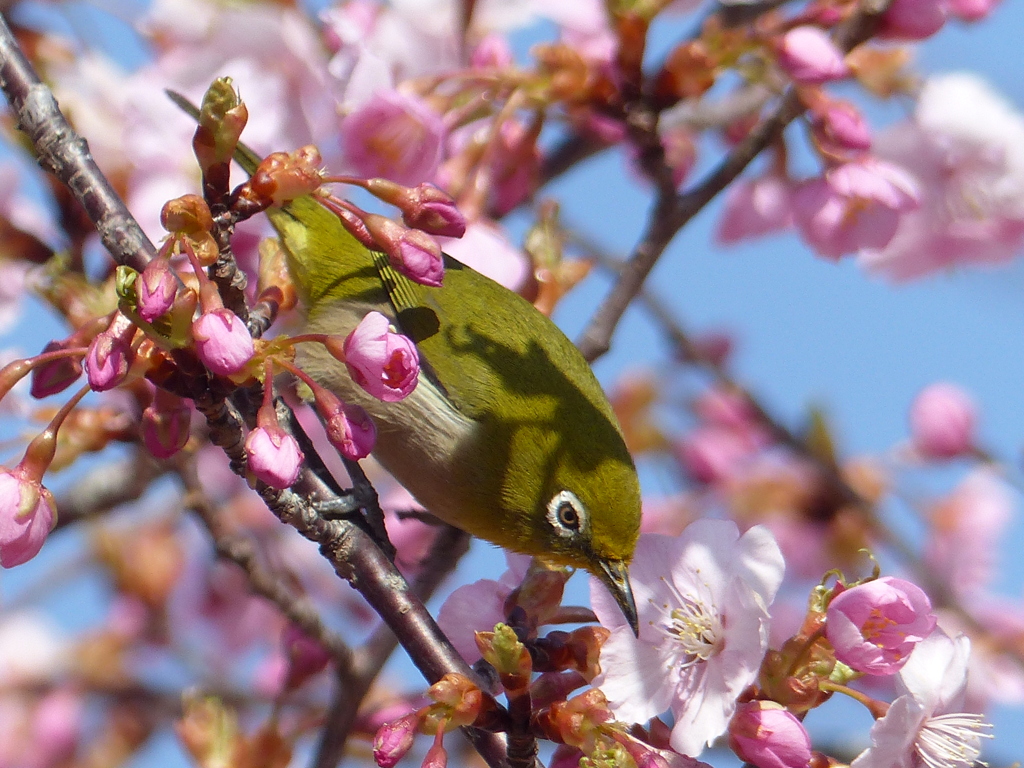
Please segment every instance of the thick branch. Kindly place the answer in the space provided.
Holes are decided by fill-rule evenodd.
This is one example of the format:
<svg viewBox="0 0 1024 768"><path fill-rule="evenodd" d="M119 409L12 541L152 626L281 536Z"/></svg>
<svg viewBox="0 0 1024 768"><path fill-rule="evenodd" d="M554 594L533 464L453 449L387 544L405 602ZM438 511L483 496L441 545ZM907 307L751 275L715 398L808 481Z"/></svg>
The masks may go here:
<svg viewBox="0 0 1024 768"><path fill-rule="evenodd" d="M346 743L356 719L359 707L389 657L397 646L398 640L387 624L380 627L356 653L352 678L346 681L339 678L312 765L316 768L332 768L339 763ZM428 555L412 585L413 592L423 601L427 601L442 582L455 568L468 548L470 537L464 532L446 525L435 538Z"/></svg>

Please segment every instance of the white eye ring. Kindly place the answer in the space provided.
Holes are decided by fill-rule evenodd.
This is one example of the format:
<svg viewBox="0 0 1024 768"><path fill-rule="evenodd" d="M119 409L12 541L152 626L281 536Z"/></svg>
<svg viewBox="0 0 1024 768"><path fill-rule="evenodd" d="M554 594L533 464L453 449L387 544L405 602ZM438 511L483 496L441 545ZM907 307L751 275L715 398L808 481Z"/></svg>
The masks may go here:
<svg viewBox="0 0 1024 768"><path fill-rule="evenodd" d="M551 526L559 536L568 538L573 537L586 530L589 526L589 522L586 509L580 500L571 491L562 490L553 497L548 503L546 516Z"/></svg>

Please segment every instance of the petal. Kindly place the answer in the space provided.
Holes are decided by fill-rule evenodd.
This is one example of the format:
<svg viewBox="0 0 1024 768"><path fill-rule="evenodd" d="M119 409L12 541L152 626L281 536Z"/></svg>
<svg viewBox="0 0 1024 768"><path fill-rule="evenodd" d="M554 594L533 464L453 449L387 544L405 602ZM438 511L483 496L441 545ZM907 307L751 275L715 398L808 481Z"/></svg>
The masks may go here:
<svg viewBox="0 0 1024 768"><path fill-rule="evenodd" d="M604 692L616 717L627 722L643 723L669 709L675 691L671 681L675 676L670 674L673 659L664 654L655 644L636 640L628 627L622 626L613 630L601 651L602 674L595 678L594 684Z"/></svg>

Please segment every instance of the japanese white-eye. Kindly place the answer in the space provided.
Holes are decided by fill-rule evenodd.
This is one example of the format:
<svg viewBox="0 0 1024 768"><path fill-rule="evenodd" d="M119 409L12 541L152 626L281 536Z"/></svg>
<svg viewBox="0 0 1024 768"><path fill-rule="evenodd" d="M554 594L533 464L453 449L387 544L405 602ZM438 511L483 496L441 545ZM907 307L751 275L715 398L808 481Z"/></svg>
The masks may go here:
<svg viewBox="0 0 1024 768"><path fill-rule="evenodd" d="M289 268L300 295L308 333L348 334L369 311L378 310L417 344L421 362L419 385L399 403L378 401L354 383L346 369L319 344L300 344L296 363L318 383L369 412L378 429L374 457L432 513L444 521L495 544L554 563L588 570L608 587L636 632L637 615L627 570L639 533L640 493L636 471L611 408L588 363L554 323L517 294L446 255L443 286L435 288L416 284L393 269L384 255L365 248L345 228L336 215L308 196L267 212L288 258Z"/></svg>

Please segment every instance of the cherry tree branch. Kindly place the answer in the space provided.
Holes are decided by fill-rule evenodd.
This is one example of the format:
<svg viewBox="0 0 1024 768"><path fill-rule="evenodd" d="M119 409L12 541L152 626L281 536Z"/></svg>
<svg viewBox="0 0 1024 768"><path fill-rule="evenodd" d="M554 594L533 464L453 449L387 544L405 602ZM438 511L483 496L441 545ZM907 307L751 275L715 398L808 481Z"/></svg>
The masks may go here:
<svg viewBox="0 0 1024 768"><path fill-rule="evenodd" d="M74 486L57 496L58 515L55 530L104 513L120 505L138 500L148 489L152 482L169 471L168 467L154 460L142 450L135 450L128 457L99 465L74 482Z"/></svg>
<svg viewBox="0 0 1024 768"><path fill-rule="evenodd" d="M186 488L185 506L193 511L210 533L217 556L235 563L244 571L252 591L274 604L288 620L297 626L308 636L314 639L332 655L339 677L347 681L351 676L353 657L352 650L340 636L326 627L314 602L296 593L278 577L260 563L251 541L242 537L227 535L217 517L216 511L199 485L194 459L179 471Z"/></svg>
<svg viewBox="0 0 1024 768"><path fill-rule="evenodd" d="M676 357L686 364L702 369L719 386L742 397L750 406L757 421L767 428L773 440L814 465L819 477L827 489L827 496L838 505L844 505L857 510L877 540L898 554L934 600L935 604L952 612L974 636L985 638L988 644L1024 669L1024 651L1011 640L997 637L981 621L977 619L939 575L929 568L919 554L885 523L876 506L848 483L836 465L823 459L804 438L775 416L751 390L737 381L723 363L700 354L690 335L668 304L646 287L641 286L636 298L676 349ZM567 238L606 269L617 272L623 267L623 262L612 257L593 241L574 229L565 229Z"/></svg>
<svg viewBox="0 0 1024 768"><path fill-rule="evenodd" d="M338 678L326 720L312 763L313 768L331 768L339 762L356 719L359 707L386 662L398 645L398 638L388 625L384 624L357 650L353 660L353 670L349 679ZM470 535L451 526L444 526L433 542L426 558L411 588L422 601L427 601L449 574L454 570L462 556L468 551Z"/></svg>
<svg viewBox="0 0 1024 768"><path fill-rule="evenodd" d="M625 311L638 294L646 279L675 235L716 196L738 177L751 161L781 135L786 126L805 111L797 89L790 88L769 116L747 135L705 179L688 192L677 194L669 191L660 183L644 232L622 270L610 293L592 317L578 344L585 357L592 362L609 350L612 336ZM844 50L849 50L871 37L888 3L866 0L851 19L838 31L836 42ZM662 171L654 176L659 179L665 177Z"/></svg>

